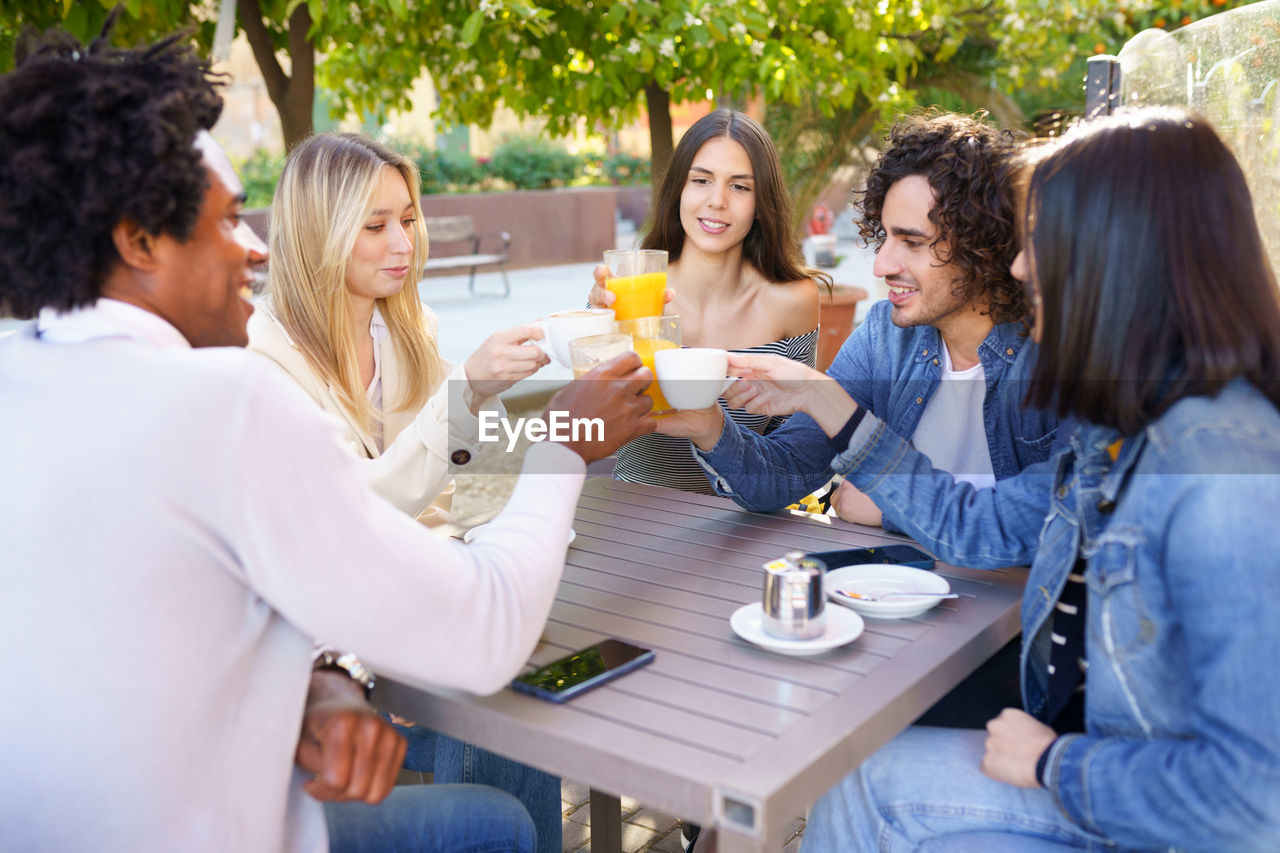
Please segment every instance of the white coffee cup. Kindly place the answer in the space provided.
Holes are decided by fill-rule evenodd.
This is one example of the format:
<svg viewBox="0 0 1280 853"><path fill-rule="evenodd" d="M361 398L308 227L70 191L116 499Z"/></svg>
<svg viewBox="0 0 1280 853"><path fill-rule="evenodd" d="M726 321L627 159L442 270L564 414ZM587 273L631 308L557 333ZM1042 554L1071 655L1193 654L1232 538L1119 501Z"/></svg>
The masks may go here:
<svg viewBox="0 0 1280 853"><path fill-rule="evenodd" d="M719 397L735 379L726 377L728 366L728 353L725 349L705 348L677 348L656 351L654 355L656 375L662 394L674 409L702 409L714 405Z"/></svg>
<svg viewBox="0 0 1280 853"><path fill-rule="evenodd" d="M544 339L536 343L545 353L565 367L572 367L572 362L568 347L570 341L583 337L614 332L614 313L612 309L584 308L553 312L544 318L533 323L543 329Z"/></svg>

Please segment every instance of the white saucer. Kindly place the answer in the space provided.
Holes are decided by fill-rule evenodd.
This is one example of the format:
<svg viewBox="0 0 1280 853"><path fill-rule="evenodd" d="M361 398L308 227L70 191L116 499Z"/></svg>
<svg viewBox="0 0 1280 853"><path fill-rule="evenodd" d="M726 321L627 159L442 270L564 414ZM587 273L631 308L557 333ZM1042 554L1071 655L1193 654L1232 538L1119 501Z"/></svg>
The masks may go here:
<svg viewBox="0 0 1280 853"><path fill-rule="evenodd" d="M864 622L857 614L843 608L825 607L827 622L824 634L816 638L804 640L789 640L777 638L765 633L762 628L762 606L759 601L742 607L733 613L730 620L730 626L737 635L751 643L782 654L800 656L818 654L851 642L863 632Z"/></svg>
<svg viewBox="0 0 1280 853"><path fill-rule="evenodd" d="M897 619L917 616L937 605L942 600L934 596L922 596L896 595L882 601L860 601L837 594L836 589L876 596L891 592L927 592L943 594L950 592L950 586L945 578L930 571L890 564L866 564L846 567L829 571L825 577L825 591L830 599L863 615L881 619Z"/></svg>
<svg viewBox="0 0 1280 853"><path fill-rule="evenodd" d="M462 538L464 542L469 544L490 525L486 523L471 528L464 533ZM576 533L571 527L568 536L568 544L572 544L576 537Z"/></svg>

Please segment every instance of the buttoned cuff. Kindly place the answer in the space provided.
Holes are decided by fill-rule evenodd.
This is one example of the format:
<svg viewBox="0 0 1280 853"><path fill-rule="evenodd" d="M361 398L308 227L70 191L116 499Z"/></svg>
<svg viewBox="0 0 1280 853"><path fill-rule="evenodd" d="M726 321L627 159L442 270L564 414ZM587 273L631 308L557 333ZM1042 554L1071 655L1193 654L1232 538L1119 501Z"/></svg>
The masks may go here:
<svg viewBox="0 0 1280 853"><path fill-rule="evenodd" d="M447 448L446 456L451 466L457 468L468 464L482 448L479 442L480 420L476 412L495 413L497 418L506 418L506 409L498 397L489 397L478 401L467 379L462 365L456 365L451 370L443 385L416 416L415 425L421 440L427 448Z"/></svg>

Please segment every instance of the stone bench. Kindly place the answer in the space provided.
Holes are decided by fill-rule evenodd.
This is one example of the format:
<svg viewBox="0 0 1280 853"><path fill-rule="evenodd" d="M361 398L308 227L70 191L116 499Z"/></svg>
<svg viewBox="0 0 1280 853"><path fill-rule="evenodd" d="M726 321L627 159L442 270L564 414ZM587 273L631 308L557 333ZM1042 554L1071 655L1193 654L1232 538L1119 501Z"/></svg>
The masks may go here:
<svg viewBox="0 0 1280 853"><path fill-rule="evenodd" d="M511 292L506 269L511 242L510 233L503 231L493 236L502 241L502 247L498 252L484 253L480 251L483 237L477 233L472 216L423 217L432 251L423 271L433 271L470 268L468 291L475 296L499 296L506 299ZM498 265L502 274L503 290L500 294L477 293L475 289L475 277L477 266ZM463 246L463 253L438 255L437 248Z"/></svg>

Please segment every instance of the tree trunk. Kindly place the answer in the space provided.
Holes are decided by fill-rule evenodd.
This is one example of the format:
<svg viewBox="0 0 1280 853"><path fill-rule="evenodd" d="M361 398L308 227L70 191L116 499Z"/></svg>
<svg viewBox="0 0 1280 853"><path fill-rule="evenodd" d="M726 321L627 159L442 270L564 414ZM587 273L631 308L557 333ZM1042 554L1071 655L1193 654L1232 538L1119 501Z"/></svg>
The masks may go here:
<svg viewBox="0 0 1280 853"><path fill-rule="evenodd" d="M311 25L311 17L306 3L300 3L288 19L288 48L292 75L286 75L277 60L271 35L264 23L259 0L237 0L238 16L263 77L270 98L280 117L286 150L290 150L313 132L312 116L314 99L315 49L307 35Z"/></svg>
<svg viewBox="0 0 1280 853"><path fill-rule="evenodd" d="M645 87L646 102L651 149L651 184L653 188L655 199L673 152L673 136L670 109L670 98L668 92L655 84L651 83Z"/></svg>

